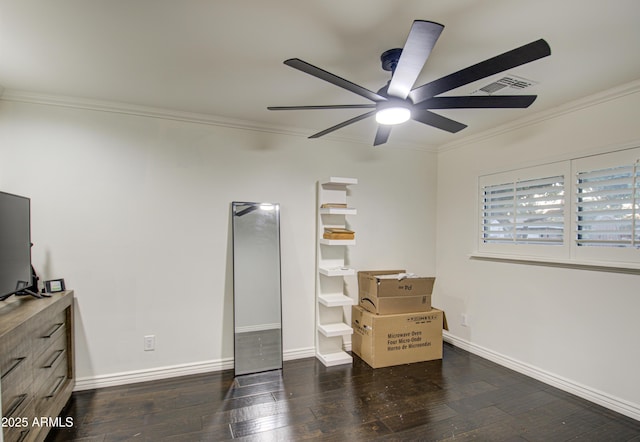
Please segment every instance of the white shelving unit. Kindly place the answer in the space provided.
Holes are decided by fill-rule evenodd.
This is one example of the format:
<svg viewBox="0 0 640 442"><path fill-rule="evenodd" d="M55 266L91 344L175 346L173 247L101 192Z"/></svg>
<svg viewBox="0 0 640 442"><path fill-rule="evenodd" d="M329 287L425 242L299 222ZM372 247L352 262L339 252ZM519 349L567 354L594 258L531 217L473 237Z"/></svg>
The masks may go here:
<svg viewBox="0 0 640 442"><path fill-rule="evenodd" d="M347 228L347 217L357 215L357 210L348 206L344 208L321 208L326 203L347 204L347 190L348 186L357 184L357 178L331 177L317 183L317 245L316 308L316 357L326 366L330 366L351 363L353 358L344 350L344 337L353 334L351 326L346 321L345 310L357 302L344 293L344 278L355 275L355 270L347 266L345 260L347 248L356 244L356 240L329 240L323 238L324 229L329 227L342 228Z"/></svg>

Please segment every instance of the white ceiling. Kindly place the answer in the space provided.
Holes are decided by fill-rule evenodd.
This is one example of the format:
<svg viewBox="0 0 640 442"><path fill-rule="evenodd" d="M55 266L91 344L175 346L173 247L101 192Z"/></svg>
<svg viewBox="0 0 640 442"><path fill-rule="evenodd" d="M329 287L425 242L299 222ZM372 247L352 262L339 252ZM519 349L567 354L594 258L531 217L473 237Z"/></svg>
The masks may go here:
<svg viewBox="0 0 640 442"><path fill-rule="evenodd" d="M585 1L581 0L445 0L307 0L0 0L0 83L7 97L20 91L41 94L98 100L220 117L262 127L292 130L307 136L364 112L360 110L268 111L266 106L365 103L363 98L282 64L286 58L299 58L374 91L386 84L390 74L381 69L379 55L387 49L402 46L414 19L439 22L446 26L419 78L417 86L543 37L551 45L552 56L504 72L538 82L523 92L539 96L529 109L481 109L435 111L470 126L455 135L412 121L393 129L388 145L437 146L640 78L640 1L634 0ZM372 143L375 132L375 121L369 118L326 136ZM497 75L452 91L451 95L466 95L504 76Z"/></svg>

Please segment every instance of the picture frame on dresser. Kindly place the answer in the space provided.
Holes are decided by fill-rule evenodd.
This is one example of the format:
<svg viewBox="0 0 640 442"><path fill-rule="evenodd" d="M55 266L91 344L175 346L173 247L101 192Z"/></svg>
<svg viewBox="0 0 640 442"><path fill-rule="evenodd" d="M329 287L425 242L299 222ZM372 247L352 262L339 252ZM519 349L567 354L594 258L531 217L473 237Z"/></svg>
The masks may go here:
<svg viewBox="0 0 640 442"><path fill-rule="evenodd" d="M54 293L61 292L66 290L65 286L65 282L64 279L54 279L52 280L48 280L44 282L45 289L46 293Z"/></svg>

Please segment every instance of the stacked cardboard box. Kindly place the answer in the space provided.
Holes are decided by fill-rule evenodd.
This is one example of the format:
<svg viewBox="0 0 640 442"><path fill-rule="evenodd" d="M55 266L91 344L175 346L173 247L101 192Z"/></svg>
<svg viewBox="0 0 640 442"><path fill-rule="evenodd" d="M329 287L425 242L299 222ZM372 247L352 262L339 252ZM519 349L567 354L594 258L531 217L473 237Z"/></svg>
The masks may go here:
<svg viewBox="0 0 640 442"><path fill-rule="evenodd" d="M362 271L358 272L359 303L364 309L373 313L383 315L401 313L408 313L431 310L431 295L435 281L434 277L409 277L398 279L407 273L403 270L383 270L381 271Z"/></svg>
<svg viewBox="0 0 640 442"><path fill-rule="evenodd" d="M354 331L352 338L352 351L374 368L438 359L442 359L442 333L444 313L440 310L431 307L431 295L435 279L431 277L402 277L406 274L404 270L389 270L385 271L358 271L359 305L352 307L352 327Z"/></svg>

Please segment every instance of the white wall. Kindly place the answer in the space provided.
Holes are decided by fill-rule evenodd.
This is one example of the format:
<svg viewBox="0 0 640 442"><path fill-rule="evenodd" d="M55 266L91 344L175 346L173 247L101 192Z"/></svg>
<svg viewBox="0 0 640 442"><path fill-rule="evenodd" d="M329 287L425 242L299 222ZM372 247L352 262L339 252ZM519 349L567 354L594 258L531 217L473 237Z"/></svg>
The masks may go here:
<svg viewBox="0 0 640 442"><path fill-rule="evenodd" d="M434 303L446 311L452 337L475 351L496 356L498 360L509 362L548 378L595 399L602 393L604 402L611 400L619 411L640 418L640 385L637 381L637 371L640 366L640 320L640 275L474 260L468 258L477 245L478 199L477 177L482 174L567 158L612 147L640 143L640 126L638 120L640 105L640 85L636 85L606 94L549 117L536 120L446 149L438 155L437 254L437 282ZM468 314L469 327L461 327L461 316Z"/></svg>
<svg viewBox="0 0 640 442"><path fill-rule="evenodd" d="M32 197L33 263L42 278L63 278L77 296L77 376L83 380L109 377L183 365L228 366L233 354L229 207L232 200L279 202L281 210L284 352L289 355L313 355L315 263L315 181L330 176L352 176L360 179L349 196L359 214L351 221L359 242L349 253L354 268L404 268L431 276L435 271L435 154L422 151L337 142L211 125L58 106L0 101L0 190ZM156 352L143 352L143 335L156 334ZM355 279L349 283L355 297Z"/></svg>

